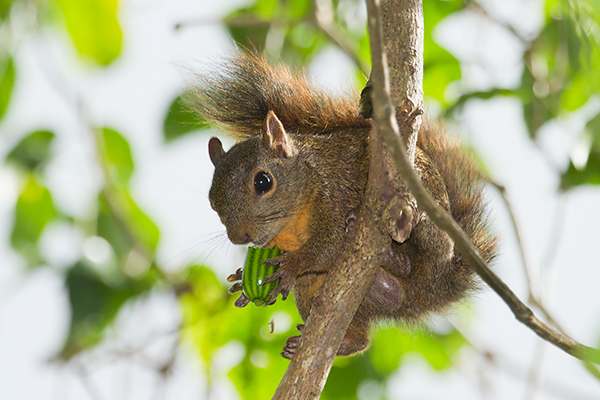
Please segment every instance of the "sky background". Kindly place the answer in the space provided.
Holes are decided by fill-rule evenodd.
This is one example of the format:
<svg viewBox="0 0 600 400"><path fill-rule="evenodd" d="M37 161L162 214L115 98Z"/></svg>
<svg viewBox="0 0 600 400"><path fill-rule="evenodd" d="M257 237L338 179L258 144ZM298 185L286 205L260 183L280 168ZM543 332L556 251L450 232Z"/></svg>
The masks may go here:
<svg viewBox="0 0 600 400"><path fill-rule="evenodd" d="M216 21L245 2L241 1L142 0L121 2L120 21L125 35L122 55L105 71L82 68L65 32L48 28L24 35L15 56L20 74L8 113L0 125L0 156L4 156L24 135L36 129L50 129L59 134L52 149L53 160L45 172L57 206L83 218L91 211L101 180L89 137L84 135L73 97L79 93L92 118L118 130L130 142L136 167L132 185L134 199L160 227L159 262L168 269L194 261L210 265L222 281L243 262L244 250L227 243L217 215L211 210L207 198L213 169L207 154L208 133L187 136L166 146L162 145L162 123L170 103L193 78L190 71L231 50L232 41L219 23L206 23L175 31L175 23L192 20ZM181 344L173 373L166 381L135 361L111 354L114 342L137 344L150 341L144 353L151 363L159 363L177 342L174 333L181 321L176 298L161 292L131 303L122 311L101 349L82 356L79 365L62 366L48 361L59 351L68 332L69 308L62 275L47 267L25 273L25 264L9 245L13 208L18 195L19 179L15 169L2 165L0 169L0 399L54 400L59 399L206 399L206 380L192 351ZM600 343L600 271L598 258L600 189L582 186L559 199L556 189L559 183L553 168L563 169L577 150L579 133L588 118L600 109L600 101L593 99L573 116L545 127L536 145L529 140L519 101L505 98L488 101L469 101L457 126L450 128L478 153L493 179L507 188L537 283L542 263L549 270L543 286L547 306L572 337L596 348ZM491 290L484 290L467 306L459 307L446 318L433 318L431 325L442 332L450 321L481 350L495 354L496 367L466 346L460 353L458 366L440 374L416 357L403 365L386 388L365 384L360 393L361 400L371 398L374 392L384 390L389 399L526 399L526 379L540 342L531 331L516 321L504 303ZM493 86L516 87L520 78L522 45L501 28L472 13L466 12L445 21L435 32L435 39L460 60L463 78L456 89L486 89ZM570 399L600 399L600 387L579 362L547 344L542 344L541 382L547 389L537 391L535 399L553 399L566 390ZM526 296L524 273L508 214L495 189L487 190L495 226L503 245L494 269L523 300ZM103 244L83 239L82 233L57 223L45 231L41 246L49 259L66 268L82 254L98 260L108 256ZM307 69L315 81L332 88L353 85L354 69L350 59L334 47L328 47ZM525 35L538 29L542 23L541 2L529 0L485 1L488 10L499 19L509 21ZM242 352L233 342L219 353L210 399L237 399L236 390L224 375ZM82 380L76 368L87 370L87 378ZM426 105L435 113L435 104Z"/></svg>

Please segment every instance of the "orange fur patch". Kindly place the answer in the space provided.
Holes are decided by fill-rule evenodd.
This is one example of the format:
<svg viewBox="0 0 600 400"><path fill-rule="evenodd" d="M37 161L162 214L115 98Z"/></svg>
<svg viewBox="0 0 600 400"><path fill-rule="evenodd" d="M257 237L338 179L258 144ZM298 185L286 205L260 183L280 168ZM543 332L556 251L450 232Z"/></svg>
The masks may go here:
<svg viewBox="0 0 600 400"><path fill-rule="evenodd" d="M275 238L274 238L265 246L269 248L276 247L283 251L296 251L308 240L309 236L308 225L310 214L310 206L307 204L292 218L287 222Z"/></svg>

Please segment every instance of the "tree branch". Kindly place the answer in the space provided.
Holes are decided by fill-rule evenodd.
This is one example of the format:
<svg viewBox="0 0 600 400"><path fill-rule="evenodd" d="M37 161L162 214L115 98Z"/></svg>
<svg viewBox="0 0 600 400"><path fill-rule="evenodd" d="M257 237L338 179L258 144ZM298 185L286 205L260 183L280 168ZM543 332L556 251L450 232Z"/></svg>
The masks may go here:
<svg viewBox="0 0 600 400"><path fill-rule="evenodd" d="M353 318L373 282L377 268L381 265L383 252L391 244L391 237L382 227L379 201L389 184L388 168L393 166L391 155L382 148L381 135L375 124L369 143L370 155L369 177L363 202L355 225L341 253L344 258L327 276L313 303L309 317L302 332L300 344L275 394L273 399L318 399L321 393L338 350ZM393 57L404 57L408 59L394 59L393 65L413 68L411 75L421 75L420 79L410 76L402 78L395 86L396 92L408 99L406 103L419 106L409 115L413 120L406 124L408 136L407 144L416 146L416 135L421 122L414 119L420 115L422 97L408 87L422 81L422 61L423 25L421 19L411 23L412 30L395 37L396 42L401 38L410 44L409 51L395 52ZM420 0L388 1L385 7L390 9L389 15L394 15L395 22L389 26L400 24L397 19L400 13L411 11L408 16L403 16L400 20L409 20L416 15L422 15ZM375 25L371 24L374 4L368 0L369 24L373 62L377 56L384 54L381 41L382 27L378 18ZM394 108L381 106L389 103L374 103L379 117L392 124L396 121ZM385 82L378 76L371 76L377 87ZM413 67L420 62L413 59L420 58L421 68ZM398 31L386 34L398 35ZM413 45L421 42L420 47ZM422 35L414 39L413 35ZM414 149L410 157L414 157Z"/></svg>
<svg viewBox="0 0 600 400"><path fill-rule="evenodd" d="M302 332L300 344L273 398L279 400L307 400L319 398L334 360L355 314L372 284L378 267L381 266L383 253L391 241L389 235L381 229L375 205L386 178L380 156L380 135L374 132L370 141L370 172L365 195L365 200L360 210L357 220L341 253L344 257L327 276L324 283L314 298L309 317Z"/></svg>
<svg viewBox="0 0 600 400"><path fill-rule="evenodd" d="M416 199L419 206L439 228L444 230L453 240L457 249L470 266L503 300L509 307L517 319L526 325L543 339L553 344L578 359L600 363L600 351L596 349L583 345L553 329L538 318L487 265L467 236L447 212L440 207L422 185L406 155L406 149L404 141L399 139L398 127L394 120L387 118L379 112L374 112L374 118L382 133L386 144L393 155L397 169L404 178L404 182ZM373 63L372 78L374 94L373 98L374 109L393 110L393 106L388 89L385 55L374 48L373 43L382 42L382 30L371 29L371 36ZM380 18L374 0L367 1L369 9L369 26L375 26Z"/></svg>
<svg viewBox="0 0 600 400"><path fill-rule="evenodd" d="M315 1L314 22L315 26L321 31L343 51L350 57L359 68L363 74L367 75L369 69L367 64L361 59L360 54L356 51L355 46L347 36L337 28L333 16L333 6L330 0Z"/></svg>
<svg viewBox="0 0 600 400"><path fill-rule="evenodd" d="M403 125L400 130L407 151L409 163L414 164L414 159L418 134L421 123L421 115L423 107L423 78L424 26L422 0L382 0L376 1L367 0L371 49L374 69L376 55L384 54L389 75L389 89L393 105L400 107L400 112L414 117L400 120ZM375 7L381 2L380 21L380 36L374 36L374 29L379 29L371 22L377 11ZM374 103L374 111L383 108L383 103L377 108ZM377 79L373 75L375 71L371 71L371 79ZM383 42L383 50L380 48Z"/></svg>

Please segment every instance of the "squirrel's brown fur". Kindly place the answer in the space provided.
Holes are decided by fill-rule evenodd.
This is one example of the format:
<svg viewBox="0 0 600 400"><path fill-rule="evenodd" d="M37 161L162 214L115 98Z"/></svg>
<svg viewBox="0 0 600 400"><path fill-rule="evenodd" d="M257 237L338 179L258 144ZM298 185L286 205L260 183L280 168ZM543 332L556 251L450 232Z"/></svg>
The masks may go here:
<svg viewBox="0 0 600 400"><path fill-rule="evenodd" d="M289 133L327 134L343 129L370 126L370 122L360 117L357 111L358 104L354 93L338 94L333 95L308 81L305 76L293 73L286 67L272 67L260 56L250 53L237 53L215 66L211 73L198 75L199 85L193 88L194 98L190 102L195 111L207 119L210 123L223 129L227 135L242 140L258 135L264 127L264 122L268 112L272 109Z"/></svg>
<svg viewBox="0 0 600 400"><path fill-rule="evenodd" d="M211 204L227 227L229 236L241 243L251 241L263 245L281 244L281 250L288 250L277 273L282 281L294 283L297 305L303 320L307 319L314 294L322 284L326 272L334 265L344 240L347 216L360 205L366 184L368 165L368 138L372 122L358 116L358 96L334 96L317 88L302 76L292 74L288 69L272 67L258 56L240 53L220 65L214 75L202 77L193 105L206 119L242 141L225 154L216 138L211 145L211 157L216 168L210 195ZM379 318L390 318L413 321L431 312L440 312L476 288L473 272L466 264L447 235L423 214L404 243L392 242L371 290L359 308L338 354L347 355L367 348L370 322ZM447 209L471 239L484 258L489 261L494 257L496 240L489 232L481 188L482 177L475 164L456 144L449 142L442 127L425 122L419 133L415 163L424 184L441 206ZM263 199L252 192L251 180L258 169L270 171L277 187ZM283 355L292 358L299 337L292 337L287 342ZM298 215L302 216L302 233L297 228ZM285 297L288 292L278 287Z"/></svg>

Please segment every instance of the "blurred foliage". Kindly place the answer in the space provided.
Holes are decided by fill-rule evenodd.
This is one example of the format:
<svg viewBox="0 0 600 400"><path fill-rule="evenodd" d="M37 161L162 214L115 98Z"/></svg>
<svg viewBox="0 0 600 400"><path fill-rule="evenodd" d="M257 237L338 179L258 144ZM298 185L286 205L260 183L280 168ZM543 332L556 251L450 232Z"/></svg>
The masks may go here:
<svg viewBox="0 0 600 400"><path fill-rule="evenodd" d="M62 359L67 360L79 352L96 344L102 340L103 331L114 319L121 306L128 300L151 289L155 280L150 272L136 279L127 276L120 269L114 269L115 273L105 276L99 274L86 261L80 261L66 272L66 285L72 310L69 334L66 342L60 353Z"/></svg>
<svg viewBox="0 0 600 400"><path fill-rule="evenodd" d="M164 138L167 143L196 130L207 128L206 121L201 117L192 112L191 112L184 99L185 94L177 97L172 103L167 112L163 125Z"/></svg>
<svg viewBox="0 0 600 400"><path fill-rule="evenodd" d="M11 242L15 250L19 251L27 260L31 268L42 262L37 247L37 243L45 227L51 220L57 216L57 212L54 206L50 192L33 174L29 174L25 181L25 184L16 203L14 225L11 237Z"/></svg>
<svg viewBox="0 0 600 400"><path fill-rule="evenodd" d="M235 308L224 282L219 282L212 271L204 266L182 266L183 274L166 275L153 260L161 232L130 194L130 182L135 170L134 158L126 136L112 129L87 126L93 137L103 182L96 196L95 210L87 220L76 219L69 211L56 208L43 171L53 159L52 142L62 133L42 130L25 135L7 154L6 160L18 173L21 187L15 204L11 244L31 269L49 264L40 251L39 242L47 226L57 220L74 225L84 233L85 240L99 241L110 247L110 257L101 265L85 256L63 271L72 312L69 335L58 357L67 360L99 343L125 303L154 290L169 290L179 296L183 319L182 337L197 352L209 380L216 372L213 367L214 359L227 345L244 348L238 359L227 373L243 399L269 398L289 363L278 355L286 338L297 334L294 325L301 322L292 299L269 307ZM522 103L524 118L532 140L537 140L540 130L548 123L578 111L600 92L600 2L596 0L565 1L549 0L545 2L543 27L532 37L524 37L503 22L498 22L524 44L522 77L518 87L495 87L485 91L470 91L461 86L461 67L454 55L435 42L433 33L440 22L457 13L480 13L482 8L471 0L424 0L425 31L424 90L427 100L438 103L449 118L471 99L485 100L509 95ZM254 0L223 17L223 23L234 40L242 46L263 52L272 61L282 61L296 68L307 65L327 46L336 46L355 61L358 85L364 85L370 59L369 43L365 28L364 7L358 0L309 1ZM118 19L119 2L115 0L44 0L32 2L0 0L0 19L5 29L0 29L0 120L7 113L19 75L19 65L13 59L19 40L14 33L29 29L32 33L48 23L63 30L70 39L84 67L97 69L99 74L121 54L123 35ZM402 364L407 353L418 355L436 371L452 367L455 356L467 342L458 332L411 332L384 325L373 332L373 344L368 351L358 356L336 360L323 394L322 399L355 399L360 386L366 382L384 387L387 380ZM562 174L561 189L568 190L585 184L600 184L600 118L600 114L590 118L583 132L574 132L587 147L584 156L573 160ZM202 132L206 121L189 113L180 97L176 97L165 112L163 128L165 142L171 142L194 132ZM450 84L452 89L463 88L453 99L446 95ZM33 7L36 18L15 18L21 13L31 12ZM270 333L270 321L275 324Z"/></svg>
<svg viewBox="0 0 600 400"><path fill-rule="evenodd" d="M103 144L104 150L109 150L104 153L109 175L107 178L118 185L122 186L126 186L133 172L134 166L129 144L119 133L111 129L105 128L102 130L99 138Z"/></svg>
<svg viewBox="0 0 600 400"><path fill-rule="evenodd" d="M15 80L15 69L13 59L9 57L3 60L0 54L0 120L3 117L8 107L11 95Z"/></svg>
<svg viewBox="0 0 600 400"><path fill-rule="evenodd" d="M561 189L565 190L580 185L587 184L585 183L600 185L600 113L587 123L583 136L585 141L590 144L587 150L587 158L585 162L576 166L572 160L567 170L563 175L561 185Z"/></svg>
<svg viewBox="0 0 600 400"><path fill-rule="evenodd" d="M55 136L53 132L47 131L36 131L25 137L8 155L6 159L7 162L16 164L18 166L27 170L34 170L44 162L50 158L50 146Z"/></svg>
<svg viewBox="0 0 600 400"><path fill-rule="evenodd" d="M122 32L117 17L118 0L56 0L63 13L66 27L80 55L89 58L99 65L105 66L110 64L120 54L122 41Z"/></svg>

